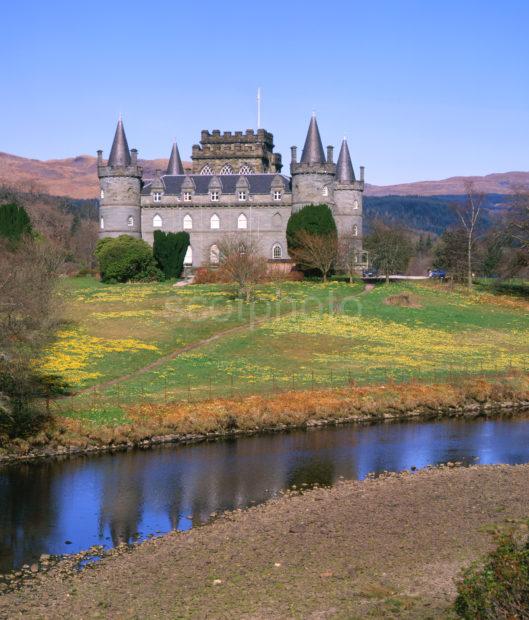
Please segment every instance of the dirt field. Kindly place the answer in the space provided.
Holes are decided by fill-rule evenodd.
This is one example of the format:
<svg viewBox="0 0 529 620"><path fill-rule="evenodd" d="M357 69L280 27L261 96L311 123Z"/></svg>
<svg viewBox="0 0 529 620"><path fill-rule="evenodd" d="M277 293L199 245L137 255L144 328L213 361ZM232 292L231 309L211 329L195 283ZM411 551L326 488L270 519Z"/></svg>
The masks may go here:
<svg viewBox="0 0 529 620"><path fill-rule="evenodd" d="M302 495L288 496L243 512L229 513L207 526L185 533L174 533L140 545L131 552L117 553L78 574L71 574L67 561L18 590L0 597L0 618L311 618L447 618L455 593L453 579L461 567L490 548L494 527L524 527L529 511L529 465L462 468L443 468L360 482L347 482L330 489L316 489Z"/></svg>

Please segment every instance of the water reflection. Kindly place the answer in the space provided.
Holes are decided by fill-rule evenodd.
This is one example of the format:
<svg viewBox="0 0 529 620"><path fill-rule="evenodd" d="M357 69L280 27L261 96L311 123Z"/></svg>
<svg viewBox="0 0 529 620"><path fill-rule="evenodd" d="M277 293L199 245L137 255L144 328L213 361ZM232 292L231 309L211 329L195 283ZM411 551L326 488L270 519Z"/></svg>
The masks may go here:
<svg viewBox="0 0 529 620"><path fill-rule="evenodd" d="M529 418L391 424L366 427L352 426L241 439L184 447L169 447L52 462L7 466L0 470L0 571L34 561L42 553L76 552L95 544L114 545L172 529L186 529L209 521L213 513L244 507L267 500L286 487L316 484L330 485L340 477L362 479L370 472L395 471L451 461L490 463L520 463L529 461Z"/></svg>

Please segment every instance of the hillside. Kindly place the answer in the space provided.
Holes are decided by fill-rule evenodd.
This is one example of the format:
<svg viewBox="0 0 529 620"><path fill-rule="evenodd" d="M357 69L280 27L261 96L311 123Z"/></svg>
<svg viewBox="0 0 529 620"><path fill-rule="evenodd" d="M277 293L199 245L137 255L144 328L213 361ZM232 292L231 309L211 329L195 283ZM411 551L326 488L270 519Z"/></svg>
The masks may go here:
<svg viewBox="0 0 529 620"><path fill-rule="evenodd" d="M44 160L30 159L0 152L0 183L59 196L68 196L74 198L97 198L99 191L96 170L96 157L85 155L64 159ZM529 172L507 172L490 174L480 177L453 177L443 180L418 182L386 186L366 185L366 196L404 195L409 196L431 196L460 194L464 192L464 180L469 179L474 181L477 189L489 194L510 194L519 186L529 186ZM167 158L166 159L140 160L147 177L152 176L157 168L164 170L167 165ZM186 168L191 164L184 162Z"/></svg>

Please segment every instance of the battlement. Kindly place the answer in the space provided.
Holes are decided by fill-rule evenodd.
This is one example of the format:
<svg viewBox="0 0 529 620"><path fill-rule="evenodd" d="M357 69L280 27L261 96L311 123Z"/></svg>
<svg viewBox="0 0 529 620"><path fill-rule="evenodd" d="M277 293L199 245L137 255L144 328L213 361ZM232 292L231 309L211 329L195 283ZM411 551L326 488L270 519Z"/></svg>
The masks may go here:
<svg viewBox="0 0 529 620"><path fill-rule="evenodd" d="M207 165L212 173L218 174L230 167L236 175L242 169L249 170L254 173L267 173L280 172L282 167L281 155L274 152L273 134L264 129L240 131L233 132L229 131L222 132L217 129L210 131L202 130L200 143L192 146L193 173L200 173Z"/></svg>

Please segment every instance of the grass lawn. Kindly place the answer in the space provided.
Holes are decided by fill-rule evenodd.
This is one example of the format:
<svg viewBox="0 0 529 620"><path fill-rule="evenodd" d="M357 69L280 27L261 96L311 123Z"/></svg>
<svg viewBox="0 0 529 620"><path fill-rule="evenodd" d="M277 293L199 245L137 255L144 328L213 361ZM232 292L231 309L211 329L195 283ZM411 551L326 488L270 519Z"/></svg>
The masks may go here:
<svg viewBox="0 0 529 620"><path fill-rule="evenodd" d="M150 371L132 376L114 385L68 399L63 415L118 423L126 419L126 406L140 401L157 402L174 399L203 398L265 392L283 388L307 388L345 384L352 380L360 384L403 380L415 377L437 380L452 374L492 373L512 368L527 368L529 356L529 304L524 298L495 295L485 287L470 294L462 290L450 291L445 285L426 283L394 283L364 293L362 284L294 282L261 287L255 302L247 305L234 299L229 285L174 286L170 283L122 285L102 285L91 278L65 279L62 292L67 323L44 363L47 369L64 374L76 390L129 374L183 346L194 343L241 324L248 328L179 354ZM408 295L408 305L402 305L402 295ZM397 296L396 304L388 303L388 298Z"/></svg>

